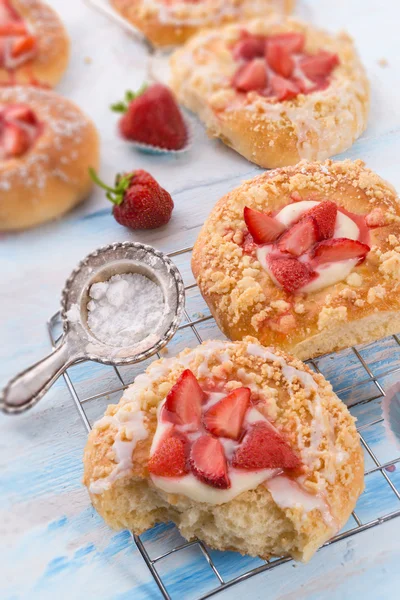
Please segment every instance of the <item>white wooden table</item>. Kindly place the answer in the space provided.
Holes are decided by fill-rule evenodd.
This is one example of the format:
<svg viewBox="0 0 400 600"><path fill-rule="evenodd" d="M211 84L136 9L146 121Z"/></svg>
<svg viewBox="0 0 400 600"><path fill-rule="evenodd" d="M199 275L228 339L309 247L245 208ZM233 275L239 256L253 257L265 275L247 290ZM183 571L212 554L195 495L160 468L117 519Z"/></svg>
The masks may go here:
<svg viewBox="0 0 400 600"><path fill-rule="evenodd" d="M95 121L102 135L102 178L112 182L115 172L140 167L149 170L172 195L176 205L172 221L164 228L145 233L133 233L118 225L110 215L111 207L99 190L82 206L60 221L22 234L0 238L1 306L0 338L1 342L0 387L16 372L50 351L46 322L58 308L61 287L77 261L98 246L116 241L138 240L168 251L192 245L204 220L218 198L246 178L256 175L258 169L218 142L207 140L199 124L196 130L196 142L192 151L179 159L140 155L116 137L116 118L109 110L109 105L124 95L125 88L137 88L146 77L147 51L116 26L77 0L50 0L62 17L73 40L71 65L58 91L77 102ZM11 599L156 599L161 594L127 532L115 534L105 526L90 506L88 496L81 484L82 470L81 460L86 434L64 381L60 380L33 411L13 419L0 416L0 598ZM365 135L344 156L361 159L400 189L400 51L398 27L400 4L395 0L300 0L298 14L332 30L347 28L354 36L372 82L373 99L370 125ZM220 594L219 598L240 598L244 594L262 600L393 599L400 597L400 517L321 550L307 566L289 563L259 575ZM204 576L193 550L183 558L177 553L161 569L173 598L194 598L210 589L210 582ZM69 373L78 393L95 395L120 384L112 368L94 364L77 366ZM388 486L367 489L369 500L377 500L382 514L400 507ZM390 446L381 430L368 439L382 463L399 456L400 451ZM149 537L150 550L157 554L173 542L174 531L162 527ZM221 560L229 578L258 564L232 555ZM400 359L390 341L384 343L373 364L383 373L386 365ZM90 419L97 417L108 402L118 401L118 393L111 397L103 396L86 405ZM174 341L171 352L196 342L188 329ZM196 292L191 298L193 316L206 310ZM345 353L342 361L349 377L355 367ZM123 375L126 383L132 380L135 370L127 368ZM396 472L389 475L399 488L400 478ZM396 376L383 377L383 386L389 385ZM385 68L377 62L384 57L389 61ZM364 355L372 360L368 348ZM187 282L191 275L184 269ZM379 411L379 399L373 410Z"/></svg>

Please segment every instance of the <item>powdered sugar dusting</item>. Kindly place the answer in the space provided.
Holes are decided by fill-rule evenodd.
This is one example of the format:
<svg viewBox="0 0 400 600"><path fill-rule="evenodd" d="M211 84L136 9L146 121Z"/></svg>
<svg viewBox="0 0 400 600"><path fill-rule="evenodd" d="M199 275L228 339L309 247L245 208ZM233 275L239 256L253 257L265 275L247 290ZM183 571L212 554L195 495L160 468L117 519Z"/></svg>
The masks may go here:
<svg viewBox="0 0 400 600"><path fill-rule="evenodd" d="M101 341L110 345L120 347L131 346L149 336L157 327L162 318L165 305L163 293L160 286L141 274L134 273L113 276L108 282L94 283L88 292L92 300L88 304L88 325L94 335Z"/></svg>
<svg viewBox="0 0 400 600"><path fill-rule="evenodd" d="M29 106L36 114L43 127L43 133L33 146L30 152L26 153L22 159L0 162L0 190L9 190L14 185L24 185L30 188L34 187L40 190L44 188L49 177L53 177L62 181L74 183L70 171L70 166L80 160L81 156L80 146L91 124L78 108L68 100L59 96L54 92L34 87L22 86L0 88L0 108L10 104L21 104Z"/></svg>

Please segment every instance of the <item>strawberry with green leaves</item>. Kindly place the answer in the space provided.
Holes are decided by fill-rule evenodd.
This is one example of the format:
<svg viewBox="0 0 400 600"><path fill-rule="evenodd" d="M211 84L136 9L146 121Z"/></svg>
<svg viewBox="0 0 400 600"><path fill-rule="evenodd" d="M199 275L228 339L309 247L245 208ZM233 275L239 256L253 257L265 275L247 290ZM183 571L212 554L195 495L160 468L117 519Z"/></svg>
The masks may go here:
<svg viewBox="0 0 400 600"><path fill-rule="evenodd" d="M124 139L169 150L181 150L187 145L188 137L188 131L183 116L175 99L169 88L160 84L155 84L150 86L143 85L137 93L130 91L126 92L124 101L112 105L111 109L122 114L119 124L120 133Z"/></svg>
<svg viewBox="0 0 400 600"><path fill-rule="evenodd" d="M154 229L169 223L174 205L170 194L158 184L156 180L146 171L139 169L130 173L116 175L115 187L110 187L101 181L94 169L89 169L90 175L94 182L107 192L106 197L114 204L113 215L117 222L134 230L141 229Z"/></svg>

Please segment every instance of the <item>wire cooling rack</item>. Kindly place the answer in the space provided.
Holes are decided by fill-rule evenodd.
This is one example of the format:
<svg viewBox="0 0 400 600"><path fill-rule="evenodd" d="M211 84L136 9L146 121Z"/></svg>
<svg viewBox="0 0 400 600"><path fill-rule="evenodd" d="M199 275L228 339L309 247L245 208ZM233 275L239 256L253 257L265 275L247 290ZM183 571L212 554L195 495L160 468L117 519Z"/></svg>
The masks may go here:
<svg viewBox="0 0 400 600"><path fill-rule="evenodd" d="M324 356L307 362L311 369L323 374L332 384L336 393L347 405L358 421L358 429L365 456L365 476L366 488L345 528L324 545L327 546L400 516L400 472L396 467L400 461L399 451L385 435L380 405L385 392L400 376L400 340L396 335L372 344L348 349L342 352ZM199 578L209 582L209 589L195 596L197 600L204 600L259 573L276 568L292 559L286 557L264 561L253 559L246 563L246 567L228 575L224 574L224 562L232 564L237 555L230 553L217 553L209 549L200 541L185 542L182 538L154 556L149 546L152 532L139 536L133 535L133 539L164 599L173 600L178 597L182 598L182 590L175 594L169 588L168 578L162 565L172 556L177 558L195 547L205 559L204 569ZM111 370L106 378L96 373L96 385L93 389L93 375L85 382L72 372L73 366L65 373L64 380L86 429L90 431L92 422L101 416L111 396L116 395L115 401L119 400L118 396L147 365L150 361L143 364L121 368L97 366ZM167 353L174 355L184 347L196 345L206 339L221 338L221 333L203 301L190 269L191 247L168 254L174 259L184 278L187 298L183 321L175 337L169 344ZM61 336L60 314L56 313L48 323L48 331L54 348ZM180 539L177 530L170 538Z"/></svg>

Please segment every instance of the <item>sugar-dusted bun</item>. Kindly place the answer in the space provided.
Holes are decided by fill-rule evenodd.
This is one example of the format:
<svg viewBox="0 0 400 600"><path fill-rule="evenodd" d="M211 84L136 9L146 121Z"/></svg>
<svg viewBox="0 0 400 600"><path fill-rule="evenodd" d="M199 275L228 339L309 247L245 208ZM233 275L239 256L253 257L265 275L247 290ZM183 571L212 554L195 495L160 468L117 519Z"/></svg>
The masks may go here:
<svg viewBox="0 0 400 600"><path fill-rule="evenodd" d="M104 417L93 426L84 454L84 484L88 487L94 507L112 528L128 528L138 535L159 522L173 521L186 539L200 538L212 548L267 558L274 555L287 555L305 561L346 522L363 488L363 455L353 419L322 376L314 373L302 363L278 350L262 348L252 337L235 343L215 341L206 342L193 350L185 350L175 358L158 360L126 390L119 404L109 406ZM209 428L206 411L235 390L237 395L244 388L251 397L237 441L220 437L213 431L212 444L223 444L231 485L203 483L188 465L189 474L173 477L154 475L155 456L169 435L186 440L190 466L195 457L193 440L200 435L188 425L170 425L177 415L167 412L168 401L191 402L196 392L192 385L189 396L182 392L182 382L194 376L201 387L203 422ZM278 467L254 470L234 468L237 447L242 449L255 427L265 427L282 440L286 450L299 464L290 463L290 471ZM257 446L256 460L264 460L270 449L260 450ZM226 422L228 426L237 419L234 412ZM207 459L207 466L214 465L214 454ZM172 456L165 466L174 467Z"/></svg>
<svg viewBox="0 0 400 600"><path fill-rule="evenodd" d="M55 11L48 5L40 0L2 0L0 7L0 27L11 27L9 35L2 35L0 42L0 83L36 83L53 87L58 83L67 68L69 57L69 40L63 24Z"/></svg>
<svg viewBox="0 0 400 600"><path fill-rule="evenodd" d="M154 46L171 46L183 43L204 27L211 27L234 21L246 19L267 14L273 12L289 14L293 9L296 0L202 0L195 2L184 0L117 0L111 0L112 6L124 17L142 32Z"/></svg>
<svg viewBox="0 0 400 600"><path fill-rule="evenodd" d="M267 18L226 26L217 30L201 32L171 56L171 85L181 103L200 117L212 137L217 137L249 160L267 169L296 164L300 159L323 160L350 147L366 128L369 109L369 83L350 36L344 33L334 36L303 22L289 18L285 20ZM270 40L272 36L283 33L296 33L304 36L305 44L299 55L296 50L289 60L293 60L290 81L277 74L268 62L267 79L259 90L250 79L240 79L251 60L243 59L239 45L245 36L256 39L262 35ZM333 58L326 68L332 69L329 76L311 81L305 74L303 58L306 53L306 61L319 54L318 61L327 59L326 51ZM264 58L257 55L254 61L256 71L266 65ZM299 94L290 99L290 90L295 80ZM239 80L249 91L238 92ZM278 88L288 86L286 94Z"/></svg>
<svg viewBox="0 0 400 600"><path fill-rule="evenodd" d="M3 121L0 136L0 230L14 230L28 228L62 215L87 197L92 187L92 183L88 173L88 167L97 168L99 160L99 141L97 131L94 125L75 104L52 91L29 86L0 87L0 117Z"/></svg>
<svg viewBox="0 0 400 600"><path fill-rule="evenodd" d="M295 166L267 172L241 185L221 199L210 214L194 246L192 267L200 289L220 327L229 338L235 340L254 334L263 345L275 345L304 359L362 343L366 343L400 331L400 300L397 291L400 279L400 212L399 199L392 187L358 161L328 162L322 163L308 163L304 161ZM351 238L367 244L370 249L364 261L357 265L357 260L345 264L344 270L338 266L342 255L337 255L331 265L342 270L330 280L323 283L320 274L310 288L302 287L289 291L272 277L266 252L273 246L254 243L244 220L244 207L275 216L285 207L286 218L281 217L289 229L305 212L293 217L289 224L287 211L300 206L309 211L313 203L300 205L298 201L334 202L338 210L334 238ZM314 255L318 242L299 258L314 270L315 264L307 258ZM351 226L350 233L339 229L339 218ZM323 245L331 246L338 243L328 239ZM287 254L292 260L298 257Z"/></svg>

